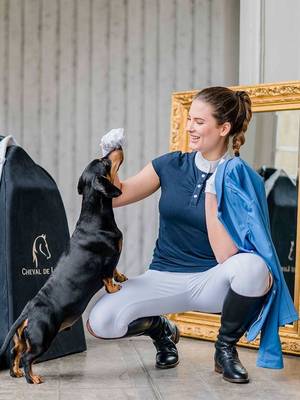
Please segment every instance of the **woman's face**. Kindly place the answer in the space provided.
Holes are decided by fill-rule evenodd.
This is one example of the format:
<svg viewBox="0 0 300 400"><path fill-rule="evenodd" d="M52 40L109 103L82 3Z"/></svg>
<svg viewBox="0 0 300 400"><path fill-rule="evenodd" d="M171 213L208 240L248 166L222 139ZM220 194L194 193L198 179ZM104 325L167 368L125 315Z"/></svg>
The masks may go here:
<svg viewBox="0 0 300 400"><path fill-rule="evenodd" d="M211 151L221 150L224 146L224 139L230 128L230 123L226 122L221 125L217 125L217 120L212 116L213 109L210 104L201 100L194 100L191 105L188 116L186 127L186 129L190 137L189 145L192 151L210 152Z"/></svg>

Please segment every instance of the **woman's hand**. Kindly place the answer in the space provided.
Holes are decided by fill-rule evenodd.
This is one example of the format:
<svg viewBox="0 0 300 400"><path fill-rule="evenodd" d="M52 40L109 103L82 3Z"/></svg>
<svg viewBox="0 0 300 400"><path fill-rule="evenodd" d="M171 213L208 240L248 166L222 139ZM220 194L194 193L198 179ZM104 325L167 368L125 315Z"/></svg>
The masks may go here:
<svg viewBox="0 0 300 400"><path fill-rule="evenodd" d="M104 157L108 154L113 150L117 148L123 147L125 139L124 138L124 128L117 128L111 130L101 138L100 146L102 151L102 156Z"/></svg>

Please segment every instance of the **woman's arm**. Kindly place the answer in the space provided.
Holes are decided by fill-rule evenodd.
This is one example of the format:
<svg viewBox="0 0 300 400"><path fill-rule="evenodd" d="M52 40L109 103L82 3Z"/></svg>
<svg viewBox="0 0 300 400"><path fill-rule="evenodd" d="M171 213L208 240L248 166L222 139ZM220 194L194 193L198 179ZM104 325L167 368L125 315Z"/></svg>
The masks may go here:
<svg viewBox="0 0 300 400"><path fill-rule="evenodd" d="M217 195L207 192L205 195L205 207L206 221L208 233L209 241L215 255L215 257L218 263L222 263L228 258L238 252L238 249L235 245L230 236L222 224L218 219L217 214Z"/></svg>
<svg viewBox="0 0 300 400"><path fill-rule="evenodd" d="M133 176L121 182L117 174L114 181L114 185L118 187L122 192L122 193L119 197L113 198L112 204L114 208L123 206L143 199L155 192L160 186L160 181L158 176L153 167L152 162L149 162L140 172Z"/></svg>

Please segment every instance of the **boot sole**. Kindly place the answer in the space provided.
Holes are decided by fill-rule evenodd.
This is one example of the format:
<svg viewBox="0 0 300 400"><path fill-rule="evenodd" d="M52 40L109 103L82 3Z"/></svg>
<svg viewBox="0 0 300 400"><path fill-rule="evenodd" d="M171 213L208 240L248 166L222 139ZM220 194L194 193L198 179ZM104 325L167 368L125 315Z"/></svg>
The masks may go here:
<svg viewBox="0 0 300 400"><path fill-rule="evenodd" d="M237 378L239 379L232 379L228 378L223 375L223 379L229 382L234 383L248 383L249 381L249 379ZM221 367L219 367L216 363L215 366L215 372L220 373L218 374L223 374L223 371Z"/></svg>
<svg viewBox="0 0 300 400"><path fill-rule="evenodd" d="M167 369L172 368L178 365L179 363L179 359L176 363L169 365L163 366L159 366L157 363L155 366L156 368L163 369Z"/></svg>

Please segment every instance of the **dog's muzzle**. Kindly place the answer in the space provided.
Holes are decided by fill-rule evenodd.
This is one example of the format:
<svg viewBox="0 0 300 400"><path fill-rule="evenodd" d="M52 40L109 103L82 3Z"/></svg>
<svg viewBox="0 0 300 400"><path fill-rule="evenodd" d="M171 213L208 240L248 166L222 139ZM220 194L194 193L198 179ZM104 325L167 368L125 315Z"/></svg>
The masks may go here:
<svg viewBox="0 0 300 400"><path fill-rule="evenodd" d="M111 167L109 179L110 180L112 184L113 183L118 170L124 159L124 156L122 148L118 148L109 153L107 156L108 159L111 160Z"/></svg>

